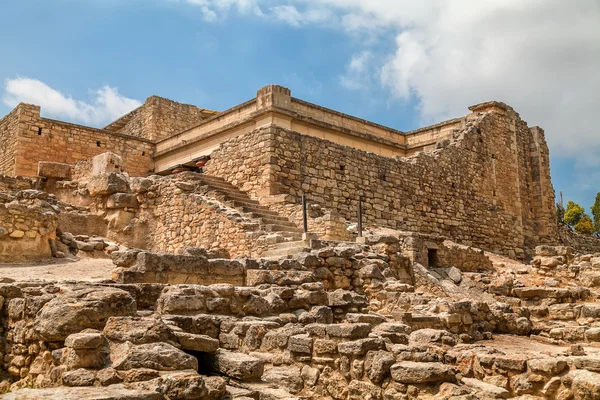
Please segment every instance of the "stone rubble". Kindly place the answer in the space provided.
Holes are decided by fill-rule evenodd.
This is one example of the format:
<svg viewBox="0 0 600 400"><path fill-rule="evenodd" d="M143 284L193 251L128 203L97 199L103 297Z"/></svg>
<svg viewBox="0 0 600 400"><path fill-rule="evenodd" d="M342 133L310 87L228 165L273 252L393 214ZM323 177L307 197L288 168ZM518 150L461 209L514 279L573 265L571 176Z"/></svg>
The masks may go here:
<svg viewBox="0 0 600 400"><path fill-rule="evenodd" d="M600 265L600 254L576 255L571 248L540 246L529 267L504 258L489 260L478 270L468 261L451 265L428 268L406 261L404 236L372 236L363 244L333 243L284 259L223 259L194 248L179 255L164 255L138 250L113 251L116 278L132 271L156 274L158 270L178 271L235 270L240 282L214 283L210 273L200 273L195 283L170 282L171 277L155 283L145 277L94 284L79 282L1 282L3 378L0 389L12 398L151 399L379 399L477 399L482 398L597 399L600 392L600 351L592 347L600 338L600 304L596 287L585 284ZM508 334L527 339L531 349L496 348L495 341L508 339ZM554 352L535 351L536 346L553 346ZM261 270L273 275L273 279L258 278Z"/></svg>

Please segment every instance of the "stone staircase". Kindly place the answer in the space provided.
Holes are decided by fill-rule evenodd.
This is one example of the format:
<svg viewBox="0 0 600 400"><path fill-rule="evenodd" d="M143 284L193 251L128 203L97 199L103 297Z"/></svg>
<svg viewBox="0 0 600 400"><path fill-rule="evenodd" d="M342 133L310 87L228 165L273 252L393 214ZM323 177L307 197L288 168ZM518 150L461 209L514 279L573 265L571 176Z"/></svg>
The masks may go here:
<svg viewBox="0 0 600 400"><path fill-rule="evenodd" d="M221 178L204 174L200 174L198 178L201 182L219 195L221 201L225 204L240 211L242 215L255 221L260 225L260 229L266 232L276 233L287 239L285 242L279 244L295 243L295 241L300 241L302 237L302 229L297 226L286 218L262 205L257 201L252 199L244 192Z"/></svg>

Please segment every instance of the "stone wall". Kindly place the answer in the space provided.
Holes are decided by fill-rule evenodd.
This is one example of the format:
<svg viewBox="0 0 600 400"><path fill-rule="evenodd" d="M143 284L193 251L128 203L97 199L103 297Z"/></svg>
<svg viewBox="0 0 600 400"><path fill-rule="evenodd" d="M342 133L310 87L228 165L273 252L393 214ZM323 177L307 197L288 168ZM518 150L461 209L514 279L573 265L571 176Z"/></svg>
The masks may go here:
<svg viewBox="0 0 600 400"><path fill-rule="evenodd" d="M0 174L14 175L15 171L15 158L16 144L20 110L17 108L0 120Z"/></svg>
<svg viewBox="0 0 600 400"><path fill-rule="evenodd" d="M402 230L441 234L458 242L521 257L524 248L533 249L534 244L557 241L556 227L552 223L554 216L554 192L550 182L550 171L547 163L548 150L541 131L533 135L525 122L509 107L500 103L486 103L473 108L464 129L454 134L452 139L430 154L423 153L409 158L380 156L273 126L228 140L212 154L206 172L223 178L255 197L289 194L298 201L302 193L306 193L309 201L337 211L347 220L355 222L359 196L364 196L364 223Z"/></svg>
<svg viewBox="0 0 600 400"><path fill-rule="evenodd" d="M215 112L199 108L193 105L179 103L168 99L156 96L151 96L146 100L145 104L135 111L122 122L125 125L121 127L118 119L106 128L116 132L128 135L154 140L162 140L199 123L204 119L216 113Z"/></svg>
<svg viewBox="0 0 600 400"><path fill-rule="evenodd" d="M23 190L14 193L4 192L0 202L0 263L17 263L38 261L51 258L53 253L49 242L55 238L57 223L57 213L47 201L49 195L35 190Z"/></svg>
<svg viewBox="0 0 600 400"><path fill-rule="evenodd" d="M158 189L157 196L152 202L149 209L151 216L147 219L150 221L152 234L147 248L159 252L175 253L189 247L198 247L213 250L225 249L231 256L250 255L258 256L263 250L255 240L261 235L256 231L256 224L246 223L236 210L226 208L220 203L200 194L194 194L192 185L185 182L170 181L162 183Z"/></svg>
<svg viewBox="0 0 600 400"><path fill-rule="evenodd" d="M21 103L9 116L2 120L4 124L0 124L0 136L5 142L6 147L10 149L11 143L15 146L14 151L8 150L0 158L0 166L5 173L13 175L33 176L37 175L39 161L47 161L70 164L87 159L104 152L111 151L121 155L125 160L125 170L132 175L146 175L153 167L152 157L153 151L153 145L150 141L107 131L53 120L40 117L40 107ZM11 163L15 164L11 172ZM13 120L17 115L18 121Z"/></svg>
<svg viewBox="0 0 600 400"><path fill-rule="evenodd" d="M564 245L572 247L576 251L580 253L600 253L600 238L590 235L582 235L572 231L568 228L564 226L561 226L559 232L561 241Z"/></svg>

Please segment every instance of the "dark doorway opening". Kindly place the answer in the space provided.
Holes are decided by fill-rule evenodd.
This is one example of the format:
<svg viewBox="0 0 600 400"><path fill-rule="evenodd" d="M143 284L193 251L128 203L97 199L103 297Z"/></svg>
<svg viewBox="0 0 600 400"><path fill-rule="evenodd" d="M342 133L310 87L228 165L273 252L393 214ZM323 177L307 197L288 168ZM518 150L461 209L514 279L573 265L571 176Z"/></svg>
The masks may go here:
<svg viewBox="0 0 600 400"><path fill-rule="evenodd" d="M438 260L437 249L428 249L428 267L431 268L437 268L438 266Z"/></svg>

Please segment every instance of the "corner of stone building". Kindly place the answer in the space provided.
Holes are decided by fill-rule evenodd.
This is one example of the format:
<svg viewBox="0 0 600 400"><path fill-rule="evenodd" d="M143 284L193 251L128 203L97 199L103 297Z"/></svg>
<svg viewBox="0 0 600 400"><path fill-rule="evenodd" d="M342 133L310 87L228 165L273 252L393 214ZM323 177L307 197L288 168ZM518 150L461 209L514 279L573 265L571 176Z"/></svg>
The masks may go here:
<svg viewBox="0 0 600 400"><path fill-rule="evenodd" d="M267 85L258 90L256 98L257 100L257 109L268 109L274 107L287 109L291 108L291 90L285 87L277 85Z"/></svg>

